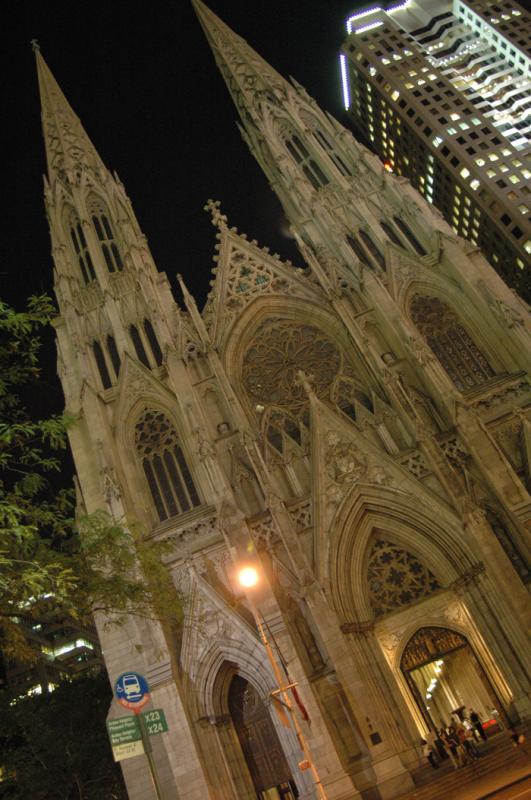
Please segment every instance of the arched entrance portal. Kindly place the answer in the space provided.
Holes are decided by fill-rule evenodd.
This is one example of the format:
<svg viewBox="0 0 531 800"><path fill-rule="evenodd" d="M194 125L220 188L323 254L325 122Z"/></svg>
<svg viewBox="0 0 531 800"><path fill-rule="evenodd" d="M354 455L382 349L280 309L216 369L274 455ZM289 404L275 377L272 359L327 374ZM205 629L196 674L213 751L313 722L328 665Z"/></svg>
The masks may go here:
<svg viewBox="0 0 531 800"><path fill-rule="evenodd" d="M299 796L286 759L269 713L253 686L241 676L235 675L232 680L229 690L229 709L247 765L253 781L259 800L294 800Z"/></svg>
<svg viewBox="0 0 531 800"><path fill-rule="evenodd" d="M409 641L402 655L401 668L415 699L431 728L441 728L449 723L452 714L460 715L464 709L466 714L472 708L484 719L492 718L493 709L503 715L503 708L493 689L487 676L466 638L457 632L441 627L426 627L418 630Z"/></svg>

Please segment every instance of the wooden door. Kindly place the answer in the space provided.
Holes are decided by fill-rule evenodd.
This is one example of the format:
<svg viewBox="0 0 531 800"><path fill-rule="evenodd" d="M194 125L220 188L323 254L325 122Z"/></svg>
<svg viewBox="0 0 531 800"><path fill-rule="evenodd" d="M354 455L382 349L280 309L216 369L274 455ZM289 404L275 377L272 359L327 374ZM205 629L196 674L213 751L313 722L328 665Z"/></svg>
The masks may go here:
<svg viewBox="0 0 531 800"><path fill-rule="evenodd" d="M240 676L234 676L229 691L229 710L236 729L240 744L258 796L272 797L268 790L277 790L277 797L297 797L288 764L269 713L253 686Z"/></svg>

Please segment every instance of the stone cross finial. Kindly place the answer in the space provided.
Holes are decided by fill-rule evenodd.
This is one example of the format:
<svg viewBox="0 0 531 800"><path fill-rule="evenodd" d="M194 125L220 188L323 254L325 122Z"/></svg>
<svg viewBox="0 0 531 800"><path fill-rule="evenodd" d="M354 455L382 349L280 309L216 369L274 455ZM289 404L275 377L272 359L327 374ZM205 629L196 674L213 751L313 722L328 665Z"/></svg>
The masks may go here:
<svg viewBox="0 0 531 800"><path fill-rule="evenodd" d="M314 379L314 375L310 375L306 374L302 369L297 371L296 383L303 387L309 397L316 394L315 393L311 383Z"/></svg>
<svg viewBox="0 0 531 800"><path fill-rule="evenodd" d="M203 209L210 212L212 219L212 224L220 229L227 227L227 219L226 215L222 214L220 208L221 204L220 201L216 201L209 199Z"/></svg>
<svg viewBox="0 0 531 800"><path fill-rule="evenodd" d="M40 46L37 39L32 39L30 43L32 48L33 52L37 52L40 51Z"/></svg>

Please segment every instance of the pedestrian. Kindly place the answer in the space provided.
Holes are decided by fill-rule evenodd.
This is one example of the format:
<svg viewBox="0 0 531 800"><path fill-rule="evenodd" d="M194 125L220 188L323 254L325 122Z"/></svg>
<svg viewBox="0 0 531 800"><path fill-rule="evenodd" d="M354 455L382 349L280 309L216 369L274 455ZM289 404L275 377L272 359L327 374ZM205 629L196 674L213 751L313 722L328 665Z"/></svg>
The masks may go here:
<svg viewBox="0 0 531 800"><path fill-rule="evenodd" d="M457 752L454 742L450 738L446 730L442 729L441 732L441 738L443 742L448 757L453 765L454 769L458 769Z"/></svg>
<svg viewBox="0 0 531 800"><path fill-rule="evenodd" d="M427 759L431 765L433 769L438 769L439 765L432 747L425 739L421 739L422 750L423 754Z"/></svg>
<svg viewBox="0 0 531 800"><path fill-rule="evenodd" d="M525 738L524 733L520 734L512 727L507 730L510 739L511 739L514 747L522 746L525 742Z"/></svg>
<svg viewBox="0 0 531 800"><path fill-rule="evenodd" d="M487 740L487 736L484 729L480 719L479 714L472 709L470 709L469 717L471 722L474 727L478 732L483 740L485 741Z"/></svg>
<svg viewBox="0 0 531 800"><path fill-rule="evenodd" d="M434 743L437 750L437 753L440 761L446 760L449 757L444 745L443 737L444 735L444 731L445 730L441 729L436 733L436 737Z"/></svg>

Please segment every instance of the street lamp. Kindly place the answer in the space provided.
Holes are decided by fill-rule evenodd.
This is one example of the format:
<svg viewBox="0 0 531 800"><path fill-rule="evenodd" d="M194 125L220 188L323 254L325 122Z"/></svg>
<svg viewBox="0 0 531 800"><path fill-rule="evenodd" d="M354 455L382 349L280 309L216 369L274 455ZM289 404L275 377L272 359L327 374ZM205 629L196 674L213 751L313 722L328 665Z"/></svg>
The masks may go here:
<svg viewBox="0 0 531 800"><path fill-rule="evenodd" d="M297 684L291 683L286 685L273 650L267 638L260 614L254 602L252 595L248 592L247 597L262 643L266 650L275 678L278 688L270 693L274 698L280 696L283 704L288 710L300 747L305 757L304 762L300 762L300 769L310 769L317 790L318 796L322 800L328 800L327 795L322 785L320 777L311 755L311 751L301 728L289 695L289 690ZM257 568L250 564L241 568L237 575L240 585L246 589L253 589L259 582L259 573Z"/></svg>

